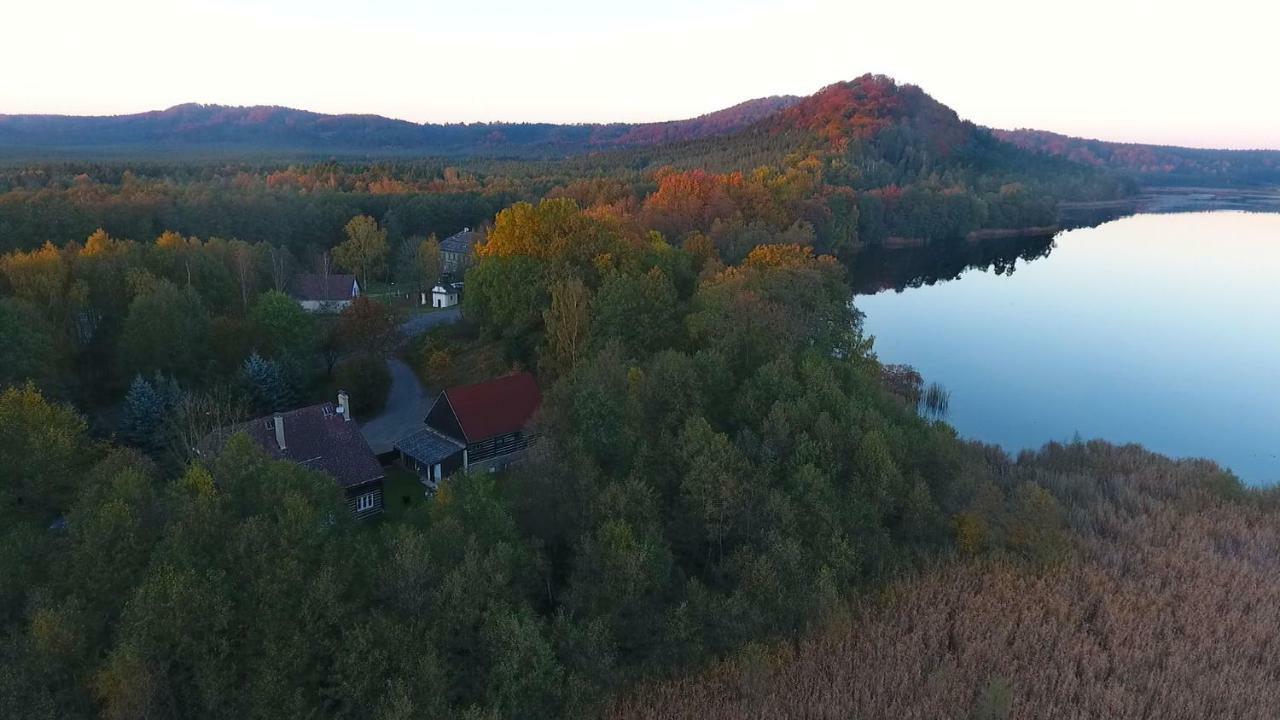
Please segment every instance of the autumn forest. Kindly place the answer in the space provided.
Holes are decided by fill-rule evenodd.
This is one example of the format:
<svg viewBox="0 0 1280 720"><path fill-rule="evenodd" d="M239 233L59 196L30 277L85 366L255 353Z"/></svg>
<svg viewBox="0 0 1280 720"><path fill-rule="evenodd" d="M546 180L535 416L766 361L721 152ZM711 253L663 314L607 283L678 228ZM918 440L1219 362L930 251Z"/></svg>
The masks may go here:
<svg viewBox="0 0 1280 720"><path fill-rule="evenodd" d="M249 146L226 139L246 120L190 107L182 151L146 154L129 149L160 129L124 122L93 128L115 152L69 151L64 138L89 129L0 118L0 145L13 148L40 131L41 159L0 153L0 679L0 705L28 718L309 717L373 718L944 717L1253 717L1278 668L1264 638L1276 599L1276 500L1207 461L1178 461L1100 442L1053 443L1018 456L961 437L947 422L947 392L910 367L882 363L849 295L868 256L896 252L982 256L984 235L1057 227L1064 205L1128 200L1145 180L1117 160L1091 162L969 123L917 87L869 74L802 98L771 98L680 124L484 128L468 126L333 126L309 117L303 147L269 113ZM431 390L517 371L532 372L543 395L530 456L502 472L454 474L431 496L369 521L353 519L330 476L268 455L242 432L217 453L201 453L200 440L221 427L350 394L358 421L378 416L391 393L390 361L403 362ZM309 314L289 293L299 275L354 274L365 293L339 313ZM459 322L407 333L442 276L463 286ZM445 269L441 242L468 227L483 237L457 273Z"/></svg>

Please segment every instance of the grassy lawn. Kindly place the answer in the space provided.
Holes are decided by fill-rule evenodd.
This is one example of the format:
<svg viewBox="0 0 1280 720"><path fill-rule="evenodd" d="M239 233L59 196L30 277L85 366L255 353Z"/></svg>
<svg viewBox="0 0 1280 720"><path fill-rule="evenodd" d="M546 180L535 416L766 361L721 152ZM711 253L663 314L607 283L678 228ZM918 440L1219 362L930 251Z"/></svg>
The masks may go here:
<svg viewBox="0 0 1280 720"><path fill-rule="evenodd" d="M377 300L391 307L399 315L403 313L412 313L420 309L430 310L432 308L420 304L419 291L417 285L404 283L396 284L391 284L383 282L372 282L368 287L362 288L362 294L371 299ZM430 301L430 290L428 286L428 304Z"/></svg>
<svg viewBox="0 0 1280 720"><path fill-rule="evenodd" d="M408 304L395 304L393 308L398 319L403 320L415 316L427 314L440 311L443 308L436 308L430 305Z"/></svg>
<svg viewBox="0 0 1280 720"><path fill-rule="evenodd" d="M398 465L388 466L384 483L384 515L387 520L398 521L409 511L425 506L427 499L425 495L425 488L419 481L417 474Z"/></svg>
<svg viewBox="0 0 1280 720"><path fill-rule="evenodd" d="M504 361L499 343L465 335L465 329L455 326L448 326L434 329L417 338L404 355L404 359L417 374L424 385L432 391L454 386L479 382L503 375L510 371L510 365ZM433 363L430 359L440 352L439 362Z"/></svg>

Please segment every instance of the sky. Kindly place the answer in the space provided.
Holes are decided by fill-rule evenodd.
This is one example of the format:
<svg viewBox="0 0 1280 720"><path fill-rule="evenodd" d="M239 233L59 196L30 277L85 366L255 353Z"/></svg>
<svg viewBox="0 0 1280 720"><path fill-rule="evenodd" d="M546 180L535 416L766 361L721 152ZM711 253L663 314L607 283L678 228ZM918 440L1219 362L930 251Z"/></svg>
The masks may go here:
<svg viewBox="0 0 1280 720"><path fill-rule="evenodd" d="M272 104L331 113L372 113L419 122L524 121L579 122L663 120L690 117L768 94L809 94L826 85L873 71L916 84L975 123L1002 128L1028 127L1110 140L1215 147L1280 149L1280 90L1277 85L1280 4L1268 0L1150 1L1124 0L977 0L860 2L855 0L659 0L624 2L580 0L426 0L0 0L0 113L125 114L192 102L240 105Z"/></svg>

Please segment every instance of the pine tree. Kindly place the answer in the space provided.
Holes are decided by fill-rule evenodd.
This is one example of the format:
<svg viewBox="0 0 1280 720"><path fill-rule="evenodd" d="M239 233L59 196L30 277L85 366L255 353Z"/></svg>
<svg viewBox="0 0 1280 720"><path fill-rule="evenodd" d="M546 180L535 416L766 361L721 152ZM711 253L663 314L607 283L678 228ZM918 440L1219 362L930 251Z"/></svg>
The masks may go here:
<svg viewBox="0 0 1280 720"><path fill-rule="evenodd" d="M125 398L124 417L122 433L131 443L149 452L156 452L163 444L163 426L166 413L166 397L154 385L139 374L135 377ZM157 373L158 380L163 378Z"/></svg>
<svg viewBox="0 0 1280 720"><path fill-rule="evenodd" d="M249 396L256 410L264 412L284 409L293 403L293 394L279 364L275 360L266 359L254 351L245 361L242 370L242 374Z"/></svg>
<svg viewBox="0 0 1280 720"><path fill-rule="evenodd" d="M151 384L160 399L166 415L170 414L178 405L182 398L183 393L175 377L171 375L165 375L157 370Z"/></svg>

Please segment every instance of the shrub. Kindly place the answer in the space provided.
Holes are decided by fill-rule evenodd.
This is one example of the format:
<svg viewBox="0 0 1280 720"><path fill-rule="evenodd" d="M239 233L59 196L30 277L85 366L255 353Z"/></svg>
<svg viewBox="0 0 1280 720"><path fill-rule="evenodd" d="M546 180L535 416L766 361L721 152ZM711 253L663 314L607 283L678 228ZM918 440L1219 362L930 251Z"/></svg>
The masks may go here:
<svg viewBox="0 0 1280 720"><path fill-rule="evenodd" d="M451 358L447 352L441 349L431 353L427 362L427 371L431 377L438 378L444 374L449 368Z"/></svg>

